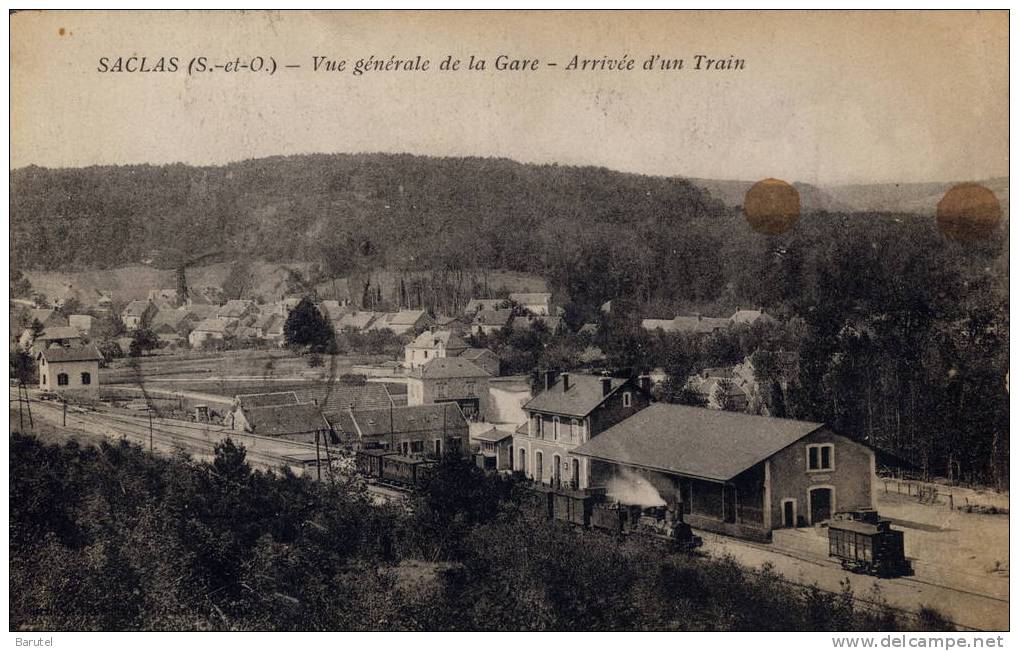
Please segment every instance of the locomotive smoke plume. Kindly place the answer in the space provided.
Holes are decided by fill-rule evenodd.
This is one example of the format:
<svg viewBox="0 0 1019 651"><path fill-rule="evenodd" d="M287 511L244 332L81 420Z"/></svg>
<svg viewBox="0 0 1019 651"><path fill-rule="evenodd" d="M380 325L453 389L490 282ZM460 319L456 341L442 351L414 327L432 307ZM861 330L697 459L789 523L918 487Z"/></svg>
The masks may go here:
<svg viewBox="0 0 1019 651"><path fill-rule="evenodd" d="M643 507L651 507L664 506L666 503L652 484L643 477L630 471L624 470L606 484L606 492L608 496L623 504L636 505Z"/></svg>

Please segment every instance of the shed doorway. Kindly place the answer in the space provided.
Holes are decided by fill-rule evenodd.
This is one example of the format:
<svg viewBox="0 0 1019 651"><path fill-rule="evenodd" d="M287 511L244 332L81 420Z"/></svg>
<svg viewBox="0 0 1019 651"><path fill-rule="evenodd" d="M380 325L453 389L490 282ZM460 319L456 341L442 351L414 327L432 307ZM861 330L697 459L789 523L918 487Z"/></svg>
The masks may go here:
<svg viewBox="0 0 1019 651"><path fill-rule="evenodd" d="M832 516L833 506L833 489L829 487L813 488L809 490L810 516L812 525L830 520Z"/></svg>
<svg viewBox="0 0 1019 651"><path fill-rule="evenodd" d="M795 499L784 499L782 502L782 527L787 528L796 528L796 503Z"/></svg>

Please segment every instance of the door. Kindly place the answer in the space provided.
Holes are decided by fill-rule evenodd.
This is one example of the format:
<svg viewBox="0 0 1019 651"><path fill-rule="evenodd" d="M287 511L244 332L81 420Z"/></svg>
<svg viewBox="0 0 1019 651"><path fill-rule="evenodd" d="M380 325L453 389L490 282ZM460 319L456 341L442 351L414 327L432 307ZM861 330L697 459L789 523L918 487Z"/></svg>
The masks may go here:
<svg viewBox="0 0 1019 651"><path fill-rule="evenodd" d="M552 483L557 489L561 487L561 457L558 455L554 455L553 458L552 479Z"/></svg>
<svg viewBox="0 0 1019 651"><path fill-rule="evenodd" d="M796 524L795 517L796 517L795 510L795 503L791 500L787 500L783 502L783 517L782 526L786 528L795 528Z"/></svg>
<svg viewBox="0 0 1019 651"><path fill-rule="evenodd" d="M826 521L831 519L832 513L832 488L815 488L810 490L810 510L811 524L815 524Z"/></svg>
<svg viewBox="0 0 1019 651"><path fill-rule="evenodd" d="M736 511L737 507L736 489L734 485L727 484L723 486L723 520L728 523L735 523L737 519Z"/></svg>

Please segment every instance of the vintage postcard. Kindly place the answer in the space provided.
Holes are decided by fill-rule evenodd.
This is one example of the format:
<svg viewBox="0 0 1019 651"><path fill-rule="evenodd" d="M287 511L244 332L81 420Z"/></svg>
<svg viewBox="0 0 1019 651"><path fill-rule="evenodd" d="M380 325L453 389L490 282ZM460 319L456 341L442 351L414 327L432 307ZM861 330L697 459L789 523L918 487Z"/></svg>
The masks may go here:
<svg viewBox="0 0 1019 651"><path fill-rule="evenodd" d="M9 327L9 627L21 646L53 644L46 632L111 631L826 631L822 646L1000 646L1009 624L1009 72L1007 11L31 11L10 14Z"/></svg>

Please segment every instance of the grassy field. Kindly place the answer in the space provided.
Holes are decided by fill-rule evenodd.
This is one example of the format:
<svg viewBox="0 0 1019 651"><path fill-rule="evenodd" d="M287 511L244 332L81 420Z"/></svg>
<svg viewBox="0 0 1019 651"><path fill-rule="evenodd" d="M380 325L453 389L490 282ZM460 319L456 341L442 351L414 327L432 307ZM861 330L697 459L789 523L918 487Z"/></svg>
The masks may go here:
<svg viewBox="0 0 1019 651"><path fill-rule="evenodd" d="M314 368L308 366L308 357L279 350L242 350L218 352L194 352L114 360L109 367L101 371L100 380L105 386L142 384L149 389L162 389L170 391L189 391L227 396L245 393L280 390L302 383L313 384L335 380L350 372L355 364L376 362L386 359L378 356L350 355L323 356L323 366Z"/></svg>

